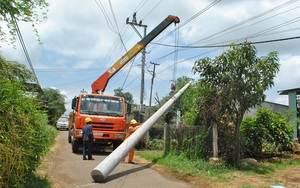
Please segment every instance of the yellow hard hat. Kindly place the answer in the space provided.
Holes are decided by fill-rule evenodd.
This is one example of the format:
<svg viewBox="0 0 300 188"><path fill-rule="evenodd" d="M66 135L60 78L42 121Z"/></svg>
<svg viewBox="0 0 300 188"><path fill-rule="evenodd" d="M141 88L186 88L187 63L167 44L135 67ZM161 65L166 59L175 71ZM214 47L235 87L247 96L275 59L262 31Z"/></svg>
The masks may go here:
<svg viewBox="0 0 300 188"><path fill-rule="evenodd" d="M132 119L130 123L131 124L137 124L137 121L134 119Z"/></svg>
<svg viewBox="0 0 300 188"><path fill-rule="evenodd" d="M86 118L85 119L86 124L87 122L91 122L92 120L92 119L88 117Z"/></svg>

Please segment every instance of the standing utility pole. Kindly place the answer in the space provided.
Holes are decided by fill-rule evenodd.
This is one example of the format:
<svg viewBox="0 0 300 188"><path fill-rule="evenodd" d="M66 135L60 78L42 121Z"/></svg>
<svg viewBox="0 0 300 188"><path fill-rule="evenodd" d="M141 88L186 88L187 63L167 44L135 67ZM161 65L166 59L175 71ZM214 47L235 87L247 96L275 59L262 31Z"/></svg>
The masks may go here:
<svg viewBox="0 0 300 188"><path fill-rule="evenodd" d="M150 116L150 110L151 112L150 108L151 110L152 95L153 86L155 75L155 68L157 64L159 67L159 64L151 62L150 63L154 65L152 75L151 85L150 94L149 106L148 119Z"/></svg>
<svg viewBox="0 0 300 188"><path fill-rule="evenodd" d="M143 25L142 23L142 19L138 24L136 18L136 13L133 14L132 22L129 22L129 18L126 19L126 24L130 24L132 27L137 33L141 38L142 40L146 35L147 25ZM144 48L142 51L142 58L141 63L142 61L141 70L141 82L140 105L140 112L143 112L142 107L143 109L144 103L143 105L144 91L144 83L145 67L146 51ZM142 36L134 26L143 27L144 29L144 35L142 38ZM141 118L140 121L141 122L142 122Z"/></svg>

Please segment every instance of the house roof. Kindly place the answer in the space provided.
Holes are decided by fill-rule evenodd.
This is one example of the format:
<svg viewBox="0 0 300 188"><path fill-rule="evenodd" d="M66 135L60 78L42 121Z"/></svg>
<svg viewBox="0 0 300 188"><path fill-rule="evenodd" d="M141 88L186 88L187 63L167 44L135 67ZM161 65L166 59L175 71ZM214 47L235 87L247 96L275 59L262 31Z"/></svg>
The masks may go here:
<svg viewBox="0 0 300 188"><path fill-rule="evenodd" d="M292 89L282 90L278 91L279 95L288 95L290 91L291 92L296 92L297 95L300 95L300 88L294 88Z"/></svg>

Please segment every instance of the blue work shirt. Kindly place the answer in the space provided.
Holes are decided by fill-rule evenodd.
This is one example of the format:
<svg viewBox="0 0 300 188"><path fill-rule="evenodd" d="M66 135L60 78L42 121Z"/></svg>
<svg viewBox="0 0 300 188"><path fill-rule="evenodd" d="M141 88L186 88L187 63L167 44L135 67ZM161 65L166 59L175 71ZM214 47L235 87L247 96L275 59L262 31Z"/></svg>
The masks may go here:
<svg viewBox="0 0 300 188"><path fill-rule="evenodd" d="M82 129L82 135L83 141L93 141L94 137L93 138L93 133L91 124L86 124Z"/></svg>

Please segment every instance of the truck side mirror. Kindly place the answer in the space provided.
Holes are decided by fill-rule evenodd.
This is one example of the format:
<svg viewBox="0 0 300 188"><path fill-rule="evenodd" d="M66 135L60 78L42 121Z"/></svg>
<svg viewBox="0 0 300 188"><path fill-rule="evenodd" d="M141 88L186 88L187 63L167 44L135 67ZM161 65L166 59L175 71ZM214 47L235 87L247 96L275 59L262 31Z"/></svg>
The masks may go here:
<svg viewBox="0 0 300 188"><path fill-rule="evenodd" d="M131 104L127 103L126 104L126 112L127 114L131 114Z"/></svg>
<svg viewBox="0 0 300 188"><path fill-rule="evenodd" d="M72 107L72 109L77 111L76 108L77 104L76 106L78 98L78 97L75 96L72 100L71 109Z"/></svg>

